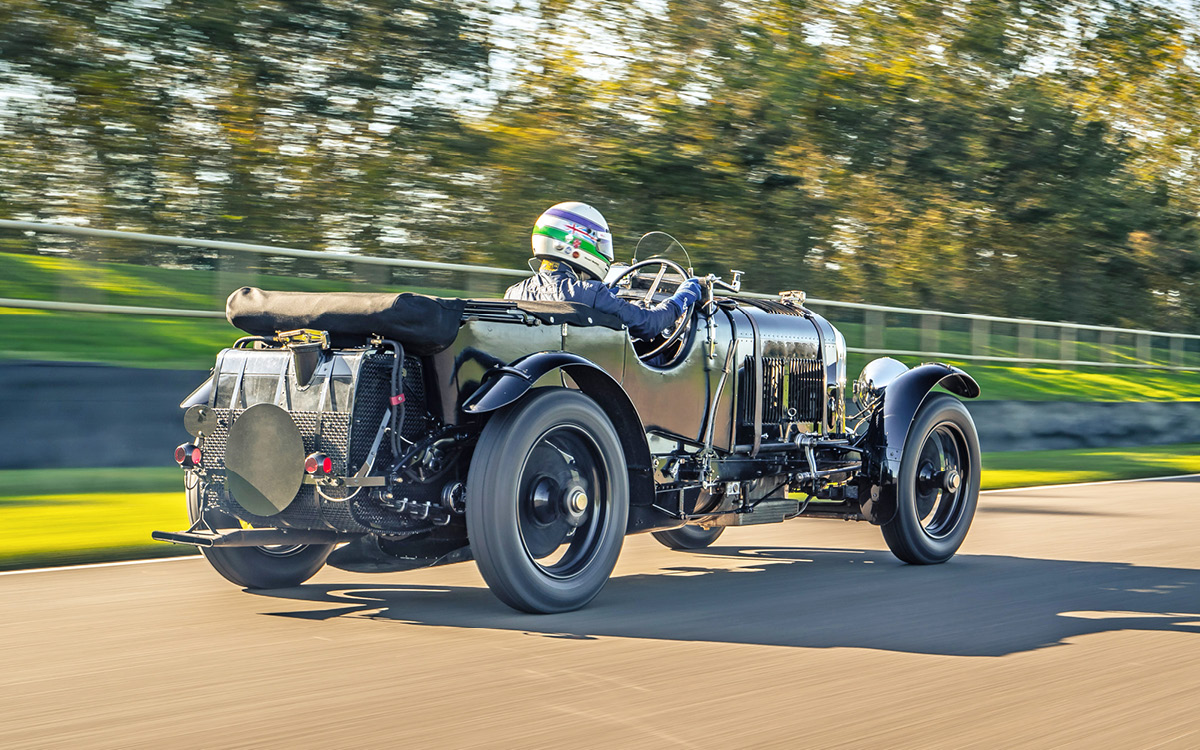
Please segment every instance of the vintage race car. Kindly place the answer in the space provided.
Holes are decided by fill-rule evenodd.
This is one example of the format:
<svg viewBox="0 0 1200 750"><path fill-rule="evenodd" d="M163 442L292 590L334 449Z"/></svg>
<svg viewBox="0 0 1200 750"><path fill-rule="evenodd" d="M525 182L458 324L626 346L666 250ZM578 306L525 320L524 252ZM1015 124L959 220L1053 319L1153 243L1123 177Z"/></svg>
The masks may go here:
<svg viewBox="0 0 1200 750"><path fill-rule="evenodd" d="M560 612L582 607L596 596L612 572L626 534L649 532L669 548L694 549L711 544L725 528L803 517L863 520L878 525L896 557L912 564L944 563L961 547L975 511L980 480L980 454L973 419L957 397L977 397L978 384L962 370L936 362L911 368L887 357L867 364L847 398L845 339L827 320L806 308L801 292L764 300L739 294L736 273L733 285L709 275L703 300L653 340L635 340L616 320L571 303L443 299L416 295L272 293L244 287L229 298L228 319L250 335L219 353L211 377L181 403L190 441L177 448L193 527L184 532L154 532L161 541L197 545L219 574L242 587L263 588L298 586L327 563L352 570L398 570L433 561L475 559L489 588L507 605L529 612ZM689 274L671 259L655 258L616 268L606 281L622 296L652 305Z"/></svg>

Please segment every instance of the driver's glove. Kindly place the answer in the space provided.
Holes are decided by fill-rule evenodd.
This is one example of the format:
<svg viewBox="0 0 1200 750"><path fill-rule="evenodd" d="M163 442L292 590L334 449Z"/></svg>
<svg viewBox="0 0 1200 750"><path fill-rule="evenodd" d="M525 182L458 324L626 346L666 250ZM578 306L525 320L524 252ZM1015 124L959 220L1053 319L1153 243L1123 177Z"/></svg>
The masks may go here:
<svg viewBox="0 0 1200 750"><path fill-rule="evenodd" d="M693 305L700 299L702 291L702 287L699 279L693 277L686 280L676 291L671 299L678 304L681 313Z"/></svg>

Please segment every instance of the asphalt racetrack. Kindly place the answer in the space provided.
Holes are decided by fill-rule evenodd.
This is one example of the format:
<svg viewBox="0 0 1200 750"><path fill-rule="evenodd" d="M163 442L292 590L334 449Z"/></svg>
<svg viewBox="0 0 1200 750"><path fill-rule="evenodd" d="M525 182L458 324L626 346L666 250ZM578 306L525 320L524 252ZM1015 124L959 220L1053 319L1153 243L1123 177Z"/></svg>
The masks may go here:
<svg viewBox="0 0 1200 750"><path fill-rule="evenodd" d="M228 584L199 559L0 576L0 748L742 748L1007 748L1011 747L1200 748L1200 476L1181 479L985 493L966 544L955 559L939 567L905 567L887 553L878 529L865 524L812 520L732 530L702 553L671 552L647 536L629 537L615 576L597 600L582 612L551 616L518 615L491 597L472 563L377 576L326 569L303 588L247 592Z"/></svg>

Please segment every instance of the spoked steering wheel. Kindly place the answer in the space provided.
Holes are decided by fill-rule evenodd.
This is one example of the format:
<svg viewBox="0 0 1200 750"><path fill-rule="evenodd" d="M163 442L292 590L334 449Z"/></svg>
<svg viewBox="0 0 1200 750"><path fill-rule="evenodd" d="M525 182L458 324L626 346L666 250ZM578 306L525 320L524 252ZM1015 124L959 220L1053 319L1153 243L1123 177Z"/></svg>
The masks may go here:
<svg viewBox="0 0 1200 750"><path fill-rule="evenodd" d="M673 271L686 280L689 275L683 268L673 261L663 258L650 258L635 263L624 269L606 285L615 291L621 281L649 266L657 266L658 270L644 297L635 302L648 309L653 303L653 296L657 291L667 271ZM648 360L680 339L687 331L691 317L690 310L684 310L676 321L672 329L664 335L662 342L651 351L638 354L642 360Z"/></svg>

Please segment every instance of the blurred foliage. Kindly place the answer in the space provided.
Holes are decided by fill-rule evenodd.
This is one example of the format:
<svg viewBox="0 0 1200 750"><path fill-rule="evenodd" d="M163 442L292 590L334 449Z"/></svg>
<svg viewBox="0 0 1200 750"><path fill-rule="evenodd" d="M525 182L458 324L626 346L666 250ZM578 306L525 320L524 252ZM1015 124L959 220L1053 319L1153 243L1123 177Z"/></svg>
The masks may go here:
<svg viewBox="0 0 1200 750"><path fill-rule="evenodd" d="M640 233L663 228L686 242L701 271L745 268L750 289L802 288L817 297L1185 331L1200 323L1197 140L1200 135L1200 61L1195 8L1167 2L1008 0L461 0L9 0L0 7L0 216L283 245L521 267L533 218L554 201L580 199L600 207L614 228L618 255L628 257ZM39 237L6 241L4 249L191 267L212 267L212 256L201 251Z"/></svg>

